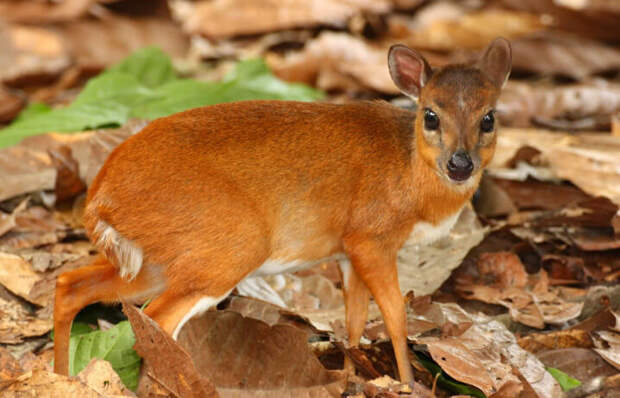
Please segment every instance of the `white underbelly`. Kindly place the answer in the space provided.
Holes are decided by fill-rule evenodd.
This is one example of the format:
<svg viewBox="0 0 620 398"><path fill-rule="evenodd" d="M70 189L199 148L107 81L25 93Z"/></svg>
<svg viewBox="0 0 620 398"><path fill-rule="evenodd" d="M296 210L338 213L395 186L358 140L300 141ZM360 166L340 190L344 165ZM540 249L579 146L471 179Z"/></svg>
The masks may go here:
<svg viewBox="0 0 620 398"><path fill-rule="evenodd" d="M338 253L330 256L311 260L298 259L287 261L288 260L268 259L257 269L250 274L251 277L277 274L285 272L293 272L311 267L325 262L346 259L346 256L342 253Z"/></svg>

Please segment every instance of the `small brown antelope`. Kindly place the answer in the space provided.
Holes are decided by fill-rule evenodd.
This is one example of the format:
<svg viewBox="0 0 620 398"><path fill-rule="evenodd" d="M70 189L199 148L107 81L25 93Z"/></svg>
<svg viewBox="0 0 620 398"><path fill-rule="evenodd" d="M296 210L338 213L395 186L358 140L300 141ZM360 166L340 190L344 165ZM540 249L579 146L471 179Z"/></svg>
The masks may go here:
<svg viewBox="0 0 620 398"><path fill-rule="evenodd" d="M156 120L127 140L112 153L89 189L84 217L85 229L101 254L91 265L60 275L57 281L54 312L56 373L68 374L68 344L72 319L81 308L93 302L137 301L156 297L144 311L175 339L185 321L222 301L243 278L297 269L331 259L339 259L345 295L346 321L351 346L358 344L364 328L371 293L382 313L393 345L402 382L412 381L412 372L407 354L405 309L396 268L397 252L408 239L425 244L447 233L478 186L483 169L493 157L497 132L493 109L511 69L510 43L500 38L492 42L478 61L469 65L451 65L433 70L419 53L399 44L389 49L389 71L400 91L418 101L417 113L399 109L384 102L363 102L344 105L271 101L250 101L202 107Z"/></svg>

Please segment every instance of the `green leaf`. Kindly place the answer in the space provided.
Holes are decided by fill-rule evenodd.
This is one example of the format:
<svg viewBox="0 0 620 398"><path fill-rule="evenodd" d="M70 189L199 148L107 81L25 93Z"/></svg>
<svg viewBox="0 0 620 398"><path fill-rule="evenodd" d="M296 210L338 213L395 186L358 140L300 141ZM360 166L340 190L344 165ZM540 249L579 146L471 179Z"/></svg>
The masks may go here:
<svg viewBox="0 0 620 398"><path fill-rule="evenodd" d="M148 47L137 51L129 57L115 66L111 67L107 72L119 72L128 74L134 77L143 85L150 88L156 87L168 82L175 80L177 77L174 71L172 63L170 59L161 49L154 47Z"/></svg>
<svg viewBox="0 0 620 398"><path fill-rule="evenodd" d="M19 121L25 119L44 113L48 112L53 109L44 103L32 102L27 105L27 107L22 110L15 119L15 121Z"/></svg>
<svg viewBox="0 0 620 398"><path fill-rule="evenodd" d="M47 132L72 132L105 127L113 127L122 125L131 117L153 119L196 107L226 102L257 99L267 99L311 101L323 98L322 92L301 84L293 84L284 82L272 75L264 61L260 59L247 60L239 63L221 82L206 82L189 79L179 79L175 76L170 59L160 50L155 48L146 48L135 53L119 64L90 80L72 104L66 107L52 110L41 106L29 108L8 127L0 131L0 148L15 144L29 136Z"/></svg>
<svg viewBox="0 0 620 398"><path fill-rule="evenodd" d="M127 121L132 108L145 101L153 95L151 90L143 86L131 74L119 73L107 73L90 80L84 89L70 106L45 112L40 112L26 118L21 118L6 128L0 131L0 147L15 144L24 138L44 132L68 132L79 131L107 126L118 126L123 124Z"/></svg>
<svg viewBox="0 0 620 398"><path fill-rule="evenodd" d="M567 374L558 369L551 367L546 367L546 370L557 380L561 387L565 392L569 391L583 384L578 380L571 377Z"/></svg>
<svg viewBox="0 0 620 398"><path fill-rule="evenodd" d="M94 329L89 324L82 322L75 322L75 320L72 324L71 333L70 331L70 336L75 336L83 334L92 332ZM53 329L50 333L50 337L53 341L54 339L54 331Z"/></svg>
<svg viewBox="0 0 620 398"><path fill-rule="evenodd" d="M136 352L132 348L135 343L135 336L128 321L123 321L107 331L98 330L87 333L72 336L70 340L69 357L69 373L74 376L87 366L91 359L96 358L104 359L111 363L113 368L127 387L133 390L137 388L141 359Z"/></svg>
<svg viewBox="0 0 620 398"><path fill-rule="evenodd" d="M437 381L438 385L451 392L461 395L467 395L479 398L485 398L484 393L478 388L465 384L454 379L442 370L440 366L435 363L431 358L417 351L414 352L422 364L434 377L438 374Z"/></svg>

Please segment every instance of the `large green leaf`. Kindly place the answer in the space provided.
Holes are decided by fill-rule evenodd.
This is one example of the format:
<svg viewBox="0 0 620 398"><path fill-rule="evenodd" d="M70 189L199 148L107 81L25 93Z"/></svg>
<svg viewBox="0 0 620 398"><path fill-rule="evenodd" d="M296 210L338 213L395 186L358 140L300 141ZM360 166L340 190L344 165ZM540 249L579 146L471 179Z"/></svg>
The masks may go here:
<svg viewBox="0 0 620 398"><path fill-rule="evenodd" d="M174 71L172 63L170 59L161 49L154 47L147 47L134 53L129 57L115 66L111 67L107 72L120 72L129 74L137 78L142 85L152 88L176 79L177 77Z"/></svg>
<svg viewBox="0 0 620 398"><path fill-rule="evenodd" d="M270 99L312 101L322 98L322 93L305 85L286 83L273 76L264 62L259 59L240 62L232 72L228 74L222 82L207 82L190 79L179 79L175 76L170 59L160 50L152 47L135 53L119 64L90 80L78 97L67 107L50 110L43 107L29 107L8 127L0 131L0 147L12 145L29 136L47 132L72 132L104 127L113 127L122 125L131 117L153 119L196 107L226 102L255 99Z"/></svg>
<svg viewBox="0 0 620 398"><path fill-rule="evenodd" d="M69 359L69 371L72 376L78 373L87 366L91 359L96 358L107 360L118 374L125 385L129 388L133 390L137 388L141 359L136 352L132 348L135 343L135 336L128 321L122 321L110 329L105 331L98 330L87 333L83 333L76 335L72 335L70 340Z"/></svg>

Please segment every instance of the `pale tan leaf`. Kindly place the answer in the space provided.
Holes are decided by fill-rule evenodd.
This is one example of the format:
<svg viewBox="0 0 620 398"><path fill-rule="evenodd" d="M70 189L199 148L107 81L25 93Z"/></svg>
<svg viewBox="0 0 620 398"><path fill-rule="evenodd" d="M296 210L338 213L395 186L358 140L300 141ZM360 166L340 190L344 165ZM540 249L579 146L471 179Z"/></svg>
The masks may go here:
<svg viewBox="0 0 620 398"><path fill-rule="evenodd" d="M101 395L108 397L112 396L117 397L135 397L136 395L126 388L118 375L114 370L109 362L101 359L93 358L89 364L77 375L77 379Z"/></svg>
<svg viewBox="0 0 620 398"><path fill-rule="evenodd" d="M0 252L0 284L4 285L9 290L15 294L27 300L39 305L44 305L45 303L30 297L30 293L33 287L41 278L37 273L33 271L32 266L22 258L16 255Z"/></svg>
<svg viewBox="0 0 620 398"><path fill-rule="evenodd" d="M48 371L40 370L35 370L26 373L13 380L13 383L9 385L0 391L0 395L4 398L39 397L69 397L92 398L107 398L100 394L77 379L59 375Z"/></svg>
<svg viewBox="0 0 620 398"><path fill-rule="evenodd" d="M53 328L53 320L49 317L40 318L34 315L22 305L16 301L10 301L0 298L0 334L0 343L7 343L12 344L21 343L25 338L45 335Z"/></svg>
<svg viewBox="0 0 620 398"><path fill-rule="evenodd" d="M362 12L385 13L391 9L391 3L386 0L321 0L310 2L299 2L295 0L264 0L260 2L249 0L223 0L191 2L180 0L170 3L176 19L181 22L185 31L192 34L201 34L213 38L224 38L232 36L264 33L279 30L320 25L345 26L346 21L353 16Z"/></svg>

